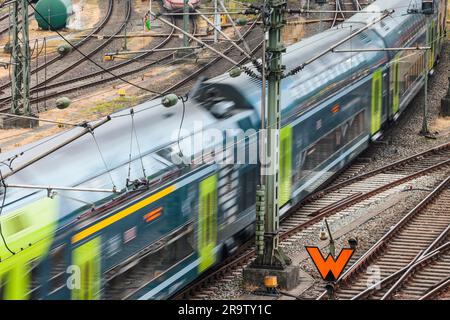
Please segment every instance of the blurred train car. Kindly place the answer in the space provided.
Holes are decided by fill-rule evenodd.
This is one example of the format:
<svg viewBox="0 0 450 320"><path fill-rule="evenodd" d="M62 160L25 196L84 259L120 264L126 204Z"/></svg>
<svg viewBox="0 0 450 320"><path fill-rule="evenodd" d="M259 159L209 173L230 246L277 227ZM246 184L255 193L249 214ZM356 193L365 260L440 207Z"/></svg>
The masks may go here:
<svg viewBox="0 0 450 320"><path fill-rule="evenodd" d="M184 0L162 0L163 4L164 7L169 11L175 12L182 11L183 11L184 5ZM189 0L189 4L190 10L197 8L201 3L201 0Z"/></svg>
<svg viewBox="0 0 450 320"><path fill-rule="evenodd" d="M206 81L199 81L185 104L180 101L169 109L162 106L159 100L148 101L129 110L123 110L112 115L110 120L90 133L74 139L87 128L78 127L0 155L1 202L0 223L0 299L167 299L218 263L252 234L255 217L256 188L259 178L259 165L251 161L211 162L226 145L226 151L237 150L235 154L254 155L255 132L260 128L261 82L244 74L236 78L224 74ZM360 12L338 26L289 46L282 59L287 70L291 70L349 36L349 32L365 26L379 17L384 9L395 9L394 13L338 47L342 52L328 52L296 74L282 80L279 195L280 216L285 214L356 157L381 135L386 126L392 125L423 86L425 72L431 72L439 58L445 33L445 0L434 0L435 12L427 19L423 14L408 14L407 8L421 5L420 0L378 0L365 9L378 13ZM352 51L351 48L396 48L413 47L426 44L432 48L427 51ZM200 140L210 129L213 133L242 132L242 140L234 133L231 142L227 139ZM114 188L120 193L93 192L94 190ZM45 186L44 190L19 187L24 185ZM78 186L92 191L69 190ZM192 155L192 161L178 161ZM179 131L182 117L184 130ZM425 53L430 64L425 65ZM72 142L61 147L63 141Z"/></svg>

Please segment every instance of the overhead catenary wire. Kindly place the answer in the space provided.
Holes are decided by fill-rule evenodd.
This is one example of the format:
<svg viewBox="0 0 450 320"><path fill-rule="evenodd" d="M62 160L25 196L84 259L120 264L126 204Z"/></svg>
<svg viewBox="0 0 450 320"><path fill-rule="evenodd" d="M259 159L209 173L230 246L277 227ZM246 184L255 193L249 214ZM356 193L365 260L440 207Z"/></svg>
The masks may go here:
<svg viewBox="0 0 450 320"><path fill-rule="evenodd" d="M134 109L131 109L130 112L131 119L132 125L131 135L132 133L131 142L132 145L133 135L133 133L136 140L136 143L138 151L141 167L144 179L145 177L146 179L146 174L145 167L143 161L142 154L139 141L135 124L134 113ZM130 161L131 159L131 152L130 154ZM131 161L130 164L131 166Z"/></svg>
<svg viewBox="0 0 450 320"><path fill-rule="evenodd" d="M378 23L382 20L391 15L395 10L386 11L386 12L380 16L348 36L326 49L320 52L305 62L294 68L284 75L284 77L288 77L294 75L303 69L304 67L313 62L340 45L350 40L359 34L363 32L372 26Z"/></svg>
<svg viewBox="0 0 450 320"><path fill-rule="evenodd" d="M116 189L116 185L115 184L112 176L111 171L108 166L102 152L100 147L96 138L93 130L89 130L97 148L100 157L102 161L108 175L111 183L113 187L113 189Z"/></svg>
<svg viewBox="0 0 450 320"><path fill-rule="evenodd" d="M184 157L183 153L180 146L180 137L183 124L184 121L186 108L185 103L188 99L188 96L187 93L185 97L179 97L179 98L182 102L182 114L179 128L178 132L177 143L179 150L180 156L183 157Z"/></svg>
<svg viewBox="0 0 450 320"><path fill-rule="evenodd" d="M235 41L234 41L229 37L220 29L213 23L202 13L197 9L194 10L198 13L199 13L200 17L203 19L211 26L220 34L227 40L231 43L231 45L237 49L239 51L253 63L256 67L259 72L261 72L261 70L262 66L258 64L257 59L253 56L250 55L250 53L238 46ZM241 40L245 41L241 35L239 40ZM245 47L246 42L243 46Z"/></svg>
<svg viewBox="0 0 450 320"><path fill-rule="evenodd" d="M49 123L66 125L68 126L81 127L85 127L86 125L86 123L73 123L69 122L46 119L38 117L29 116L19 115L7 113L0 112L0 116L6 116L10 117L17 118L32 120L40 121Z"/></svg>
<svg viewBox="0 0 450 320"><path fill-rule="evenodd" d="M75 50L79 53L87 60L92 63L103 71L111 75L119 80L139 89L155 94L159 96L162 95L161 93L141 86L137 85L132 82L127 80L120 76L115 74L102 66L98 63L85 54L78 48L73 44L63 35L57 30L54 30L71 48ZM51 25L48 21L42 14L35 10L35 7L30 0L26 0L28 3L43 20L46 23L51 26Z"/></svg>
<svg viewBox="0 0 450 320"><path fill-rule="evenodd" d="M258 75L245 66L241 66L240 64L229 57L225 55L218 50L209 45L203 41L193 36L187 32L180 28L163 18L158 14L151 11L150 10L150 14L164 23L172 27L178 31L185 35L194 41L199 43L210 50L217 54L235 66L241 67L243 70L254 76L258 77Z"/></svg>
<svg viewBox="0 0 450 320"><path fill-rule="evenodd" d="M9 172L4 175L4 179L5 179L14 174L26 168L56 151L76 140L82 136L93 131L112 119L109 116L91 125L86 123L86 128L82 131L67 139L63 142L51 147L50 149L42 153L37 155L28 161L20 165L10 172ZM23 155L23 152L19 153Z"/></svg>

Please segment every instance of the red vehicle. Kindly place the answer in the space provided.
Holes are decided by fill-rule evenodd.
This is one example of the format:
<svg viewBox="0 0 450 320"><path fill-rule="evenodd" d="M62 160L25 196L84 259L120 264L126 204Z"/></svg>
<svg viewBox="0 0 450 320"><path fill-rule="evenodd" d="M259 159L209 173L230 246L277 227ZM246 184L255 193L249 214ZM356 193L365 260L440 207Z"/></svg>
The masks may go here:
<svg viewBox="0 0 450 320"><path fill-rule="evenodd" d="M184 0L161 0L163 1L163 5L167 10L172 11L182 11L184 6ZM201 0L189 0L189 6L192 8L190 9L195 8L199 6L201 2Z"/></svg>

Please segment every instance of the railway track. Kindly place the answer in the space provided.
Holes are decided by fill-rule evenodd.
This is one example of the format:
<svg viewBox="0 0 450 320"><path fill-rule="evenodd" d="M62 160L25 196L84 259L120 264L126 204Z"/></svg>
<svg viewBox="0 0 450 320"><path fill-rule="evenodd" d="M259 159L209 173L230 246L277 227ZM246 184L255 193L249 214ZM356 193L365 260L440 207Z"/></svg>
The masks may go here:
<svg viewBox="0 0 450 320"><path fill-rule="evenodd" d="M280 222L280 246L285 247L302 237L305 233L316 232L322 227L322 219L329 218L330 224L346 216L349 212L376 200L382 199L383 192L398 193L398 187L419 177L428 175L443 170L450 173L450 143L442 145L403 159L394 163L364 174L353 176L352 167L348 169L350 173L344 174L328 187L317 192L306 199L299 205L293 208L287 213L287 217ZM251 240L239 249L238 253L227 259L219 266L190 286L176 294L173 299L181 299L190 298L199 299L208 298L215 289L215 282L227 282L238 274L242 273L243 267L247 265L253 260L255 253Z"/></svg>
<svg viewBox="0 0 450 320"><path fill-rule="evenodd" d="M72 93L81 90L86 89L116 80L117 78L113 76L104 76L107 72L103 70L102 70L72 78L46 85L46 90L59 89L56 91L50 92L43 96L37 97L32 99L31 102L35 103L66 94ZM132 58L121 62L109 67L104 68L109 72L134 64L139 64L135 67L116 74L121 77L129 76L148 69L159 64L164 61L167 61L173 58L174 51L167 53L154 53L154 51L170 44L176 30L172 27L167 36L160 42L145 53L139 54ZM151 63L141 63L141 59L146 59L151 55L156 55ZM194 20L192 18L192 29L195 34L197 26ZM42 88L38 88L31 92L34 93L43 89ZM98 78L90 81L79 83L90 79Z"/></svg>
<svg viewBox="0 0 450 320"><path fill-rule="evenodd" d="M74 47L80 48L89 41L92 36L100 31L105 28L109 21L112 15L114 8L114 0L108 0L108 6L105 11L107 12L99 24L94 28L85 36L81 40L74 44ZM73 56L71 54L64 56L58 54L51 58L42 64L38 65L31 69L30 76L42 70L47 68L52 65L64 58L70 59ZM0 86L0 92L3 91L11 86L11 81L9 81L4 84ZM0 106L4 104L9 102L12 96L8 96L0 99ZM1 111L7 110L7 108L2 108ZM97 51L101 49L100 47Z"/></svg>
<svg viewBox="0 0 450 320"><path fill-rule="evenodd" d="M168 61L172 58L175 51L162 55L158 54L158 58L146 63L141 63L134 68L116 73L115 76L104 76L105 71L100 71L47 85L45 90L58 89L31 99L31 103L36 103L60 96L91 88L100 85L117 80L116 76L125 77L130 76L139 72L146 71L153 67L161 64L161 62ZM187 83L222 59L220 56L212 59L175 83L159 90L164 94L180 88ZM109 71L119 69L131 64L140 62L140 60L145 59L152 53L151 52L140 55L128 61L124 61L106 69ZM168 44L175 30L171 30L168 37L160 44L152 49L156 49ZM250 31L257 25L256 21L248 28L244 36L247 36ZM230 53L235 48L231 45L223 51L226 54ZM197 26L195 22L192 18L193 28L195 34ZM98 78L91 81L84 81L91 78ZM82 81L84 82L71 86L74 84ZM261 45L258 45L256 50ZM39 91L41 88L37 88Z"/></svg>
<svg viewBox="0 0 450 320"><path fill-rule="evenodd" d="M431 193L407 214L349 268L338 281L336 285L336 294L338 299L429 299L448 287L450 283L450 215L450 176L447 176ZM380 281L373 282L373 274L367 270L378 270L380 274ZM324 293L318 298L325 298Z"/></svg>
<svg viewBox="0 0 450 320"><path fill-rule="evenodd" d="M68 65L64 64L63 68L36 84L30 88L30 94L32 95L38 92L47 90L46 88L47 84L64 75L70 71L80 66L80 64L87 60L87 58L91 58L114 40L114 37L122 32L130 20L132 10L131 1L125 1L125 14L123 19L118 28L116 28L112 36L103 41L87 53ZM91 35L100 30L103 29L110 19L113 14L115 6L114 4L114 0L110 0L107 13L100 26L94 29L85 37L74 46L78 47L82 44L90 39ZM63 56L59 55L46 63L36 68L31 71L32 74L49 66L58 61L63 59ZM0 106L7 104L11 101L11 96L7 96L7 97L0 99ZM10 109L8 107L0 107L0 111L4 112ZM119 12L120 8L117 8L116 13L119 17ZM4 86L10 85L10 82L1 87L0 88L1 91ZM35 103L36 99L31 99L31 103Z"/></svg>

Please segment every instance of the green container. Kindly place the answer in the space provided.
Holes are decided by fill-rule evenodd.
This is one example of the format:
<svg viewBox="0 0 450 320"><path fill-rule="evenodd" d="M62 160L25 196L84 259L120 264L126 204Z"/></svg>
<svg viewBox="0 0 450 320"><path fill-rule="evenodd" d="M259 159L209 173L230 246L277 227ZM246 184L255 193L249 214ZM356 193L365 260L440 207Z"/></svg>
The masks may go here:
<svg viewBox="0 0 450 320"><path fill-rule="evenodd" d="M36 11L35 14L35 18L40 28L46 30L58 30L66 27L69 18L72 13L72 0L39 0L35 7Z"/></svg>

